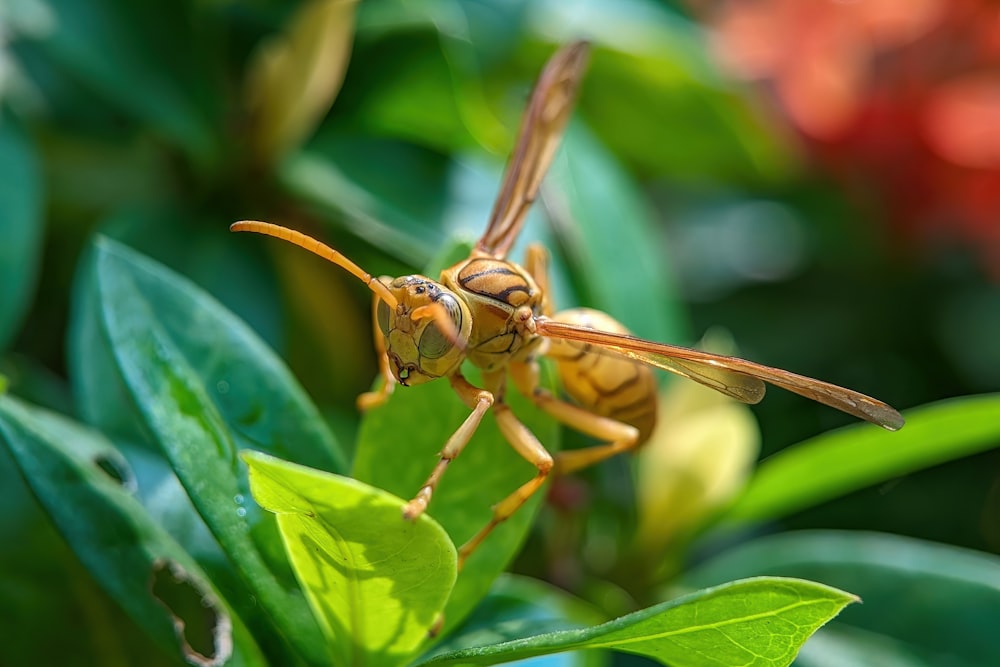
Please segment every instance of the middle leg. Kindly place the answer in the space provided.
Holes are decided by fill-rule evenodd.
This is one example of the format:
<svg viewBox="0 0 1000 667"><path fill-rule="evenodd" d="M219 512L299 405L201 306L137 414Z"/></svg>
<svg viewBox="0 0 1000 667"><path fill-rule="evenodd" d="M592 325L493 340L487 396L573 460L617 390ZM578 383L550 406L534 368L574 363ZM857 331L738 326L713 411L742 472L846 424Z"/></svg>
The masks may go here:
<svg viewBox="0 0 1000 667"><path fill-rule="evenodd" d="M490 521L458 550L458 565L460 570L467 559L490 533L501 523L511 516L526 503L529 498L542 486L553 468L553 458L536 437L513 413L508 405L499 401L494 407L494 413L498 427L505 438L515 451L538 469L536 476L521 486L493 507Z"/></svg>

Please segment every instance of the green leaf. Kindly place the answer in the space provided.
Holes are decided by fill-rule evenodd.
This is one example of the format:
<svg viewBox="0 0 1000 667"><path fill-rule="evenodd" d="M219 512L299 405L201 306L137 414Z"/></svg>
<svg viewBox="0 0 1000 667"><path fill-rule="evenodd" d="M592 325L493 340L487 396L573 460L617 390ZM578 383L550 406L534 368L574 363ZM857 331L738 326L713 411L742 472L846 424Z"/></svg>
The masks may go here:
<svg viewBox="0 0 1000 667"><path fill-rule="evenodd" d="M787 146L769 129L741 89L731 83L714 68L701 25L680 17L659 3L646 0L610 3L593 1L572 3L547 3L541 25L551 26L546 37L568 41L586 33L601 35L602 48L595 52L582 93L580 106L602 141L621 159L646 171L680 180L717 182L721 180L775 180L786 175L793 159Z"/></svg>
<svg viewBox="0 0 1000 667"><path fill-rule="evenodd" d="M114 438L140 443L148 443L149 437L119 371L102 324L100 296L97 285L96 248L92 246L85 250L79 261L72 289L70 322L67 338L67 352L70 382L78 414L82 420Z"/></svg>
<svg viewBox="0 0 1000 667"><path fill-rule="evenodd" d="M838 642L850 644L856 638L861 649L868 642L923 660L929 665L977 665L1000 664L1000 646L996 641L996 629L1000 623L1000 557L894 535L842 531L810 531L776 535L750 542L714 558L685 576L685 583L694 586L710 585L733 577L767 575L808 577L834 586L848 588L864 598L864 604L848 609L831 627L837 626ZM811 660L807 664L825 664Z"/></svg>
<svg viewBox="0 0 1000 667"><path fill-rule="evenodd" d="M557 632L495 645L468 649L436 656L419 664L434 665L454 664L487 665L564 651L584 649L610 649L647 656L674 667L727 667L731 665L771 667L790 664L806 639L856 598L848 593L816 583L792 579L764 577L734 582L696 592L592 628Z"/></svg>
<svg viewBox="0 0 1000 667"><path fill-rule="evenodd" d="M456 577L456 552L444 529L424 515L414 523L400 520L401 499L356 481L248 451L241 454L250 468L251 490L259 505L275 513L288 556L330 643L334 664L391 666L407 663L426 639L448 597Z"/></svg>
<svg viewBox="0 0 1000 667"><path fill-rule="evenodd" d="M250 590L275 630L313 663L324 662L320 632L281 555L274 520L244 501L249 489L236 453L240 442L256 442L277 453L290 454L301 459L331 461L322 453L306 451L311 443L324 443L322 423L306 400L288 391L294 386L281 365L236 319L224 314L218 304L174 274L107 239L97 241L95 262L103 328L112 347L117 366L146 428L158 442L197 509ZM243 366L232 363L238 358L227 354L226 338L230 338L249 362ZM304 423L292 424L287 420L297 411ZM235 418L229 427L222 414ZM279 379L269 381L265 369Z"/></svg>
<svg viewBox="0 0 1000 667"><path fill-rule="evenodd" d="M896 476L994 448L1000 440L1000 394L948 400L907 411L905 427L898 432L890 432L864 424L858 424L824 434L789 448L763 462L742 496L721 517L726 522L755 521L788 514Z"/></svg>
<svg viewBox="0 0 1000 667"><path fill-rule="evenodd" d="M74 413L75 407L69 386L64 377L52 370L41 360L15 352L0 359L0 394L3 390L4 381L8 383L10 392L24 400L59 413L70 415Z"/></svg>
<svg viewBox="0 0 1000 667"><path fill-rule="evenodd" d="M475 145L462 118L462 109L456 96L456 76L446 56L443 39L433 35L410 35L402 38L406 44L406 57L383 63L386 69L380 71L371 65L379 62L374 59L367 69L378 85L367 90L356 116L364 123L364 129L373 133L398 138L440 151ZM426 113L427 108L434 108L434 113Z"/></svg>
<svg viewBox="0 0 1000 667"><path fill-rule="evenodd" d="M500 3L456 2L449 0L427 0L418 4L404 0L384 0L376 3L364 3L359 7L358 32L368 41L385 40L386 44L397 45L405 34L420 31L435 31L445 42L446 49L451 41L457 47L462 41L467 49L475 49L481 62L490 63L508 54L515 47L525 31L530 15L528 0L517 0Z"/></svg>
<svg viewBox="0 0 1000 667"><path fill-rule="evenodd" d="M73 357L78 370L73 377L78 400L93 401L88 392L103 396L100 383L110 381L113 374L104 364L91 368L91 356L102 352L92 344L96 336L113 345L109 317L144 330L144 322L127 315L130 306L151 311L149 322L157 324L181 354L239 446L260 449L316 468L345 471L344 455L309 398L279 358L250 328L206 293L182 277L115 242L104 238L95 242L93 266L79 278L74 300L83 302L74 314L74 324L81 328L71 334L71 349L79 346ZM127 305L109 299L109 293L119 285L130 286L127 298L137 300ZM96 324L87 311L98 308ZM85 303L87 298L97 298L97 306ZM108 425L100 418L94 421L104 429ZM96 285L87 285L88 280L96 280ZM103 416L98 405L94 411Z"/></svg>
<svg viewBox="0 0 1000 667"><path fill-rule="evenodd" d="M880 667L934 667L942 663L932 657L922 657L909 646L903 643L884 636L852 628L841 623L834 622L820 630L805 644L796 660L797 667L840 667L844 665L876 665ZM960 663L948 661L948 666L959 667ZM970 663L978 665L983 663Z"/></svg>
<svg viewBox="0 0 1000 667"><path fill-rule="evenodd" d="M48 0L55 14L55 30L41 42L42 49L53 61L126 113L151 125L181 146L202 165L219 157L218 121L221 117L217 83L211 75L213 68L205 65L216 61L216 41L207 38L213 25L188 2L174 3L172 12L164 12L156 3L121 0L97 0L81 3L71 0Z"/></svg>
<svg viewBox="0 0 1000 667"><path fill-rule="evenodd" d="M585 602L552 585L522 576L503 574L494 583L490 591L466 622L422 660L463 649L491 645L549 632L583 628L606 621L608 617ZM604 667L609 664L609 655L602 651L578 651L541 659L550 667Z"/></svg>
<svg viewBox="0 0 1000 667"><path fill-rule="evenodd" d="M119 453L101 436L69 420L0 395L0 440L7 446L29 486L71 547L101 586L164 651L180 658L188 653L183 641L188 641L206 660L199 664L265 665L263 657L241 620L233 614L196 563L150 519L129 491L133 482L127 465ZM201 623L210 625L215 638L199 636ZM195 601L194 608L178 604L184 594ZM180 576L173 583L167 574Z"/></svg>
<svg viewBox="0 0 1000 667"><path fill-rule="evenodd" d="M357 479L407 499L412 498L424 483L437 461L437 456L447 439L469 414L469 409L462 403L445 380L415 387L398 387L387 404L369 412L362 420L353 474ZM442 525L456 544L463 544L490 520L492 506L536 475L535 468L513 451L499 431L491 413L487 413L478 430L461 455L449 467L433 497L428 514ZM530 528L535 511L544 494L541 490L507 521L501 524L465 564L445 612L446 630L461 621L486 593L497 576L518 552ZM557 427L511 388L507 395L513 411L550 451L557 451L559 440ZM470 370L466 377L475 384L479 378Z"/></svg>
<svg viewBox="0 0 1000 667"><path fill-rule="evenodd" d="M573 266L581 267L577 279L582 288L585 305L603 310L623 323L641 337L661 341L676 341L686 337L686 323L676 296L664 245L656 242L656 223L641 191L625 170L584 124L572 122L564 139L561 153L554 162L550 180L560 205L552 207L557 217L564 211L559 230ZM557 304L558 308L578 304Z"/></svg>
<svg viewBox="0 0 1000 667"><path fill-rule="evenodd" d="M0 171L4 176L0 181L0 252L0 351L4 348L16 333L29 305L40 263L43 226L41 176L39 163L33 149L19 127L6 114L0 113Z"/></svg>
<svg viewBox="0 0 1000 667"><path fill-rule="evenodd" d="M107 217L99 229L101 233L171 268L208 292L250 326L258 336L276 348L282 341L281 319L284 313L281 293L269 264L269 255L265 247L247 244L233 235L216 214L183 205L173 207L165 205L146 210L132 209Z"/></svg>
<svg viewBox="0 0 1000 667"><path fill-rule="evenodd" d="M176 164L172 155L164 151L162 142L134 140L135 130L123 122L119 114L94 96L90 88L72 88L66 91L43 75L38 77L49 107L43 138L47 216L51 228L50 235L60 241L49 261L72 261L78 252L80 236L90 229L92 220L110 210L134 210L138 202L158 202L150 207L158 212L167 201L173 201L170 166Z"/></svg>
<svg viewBox="0 0 1000 667"><path fill-rule="evenodd" d="M470 41L468 21L462 10L463 3L420 3L418 12L430 7L444 8L424 26L410 25L409 29L375 41L358 55L364 60L367 79L356 82L351 94L356 100L352 115L365 130L379 135L396 137L443 152L448 152L483 145L495 151L503 145L506 132L487 103L481 70L482 58L474 42ZM377 11L400 14L398 8L394 13L390 3L381 3ZM536 65L537 69L528 76L529 81L536 76L544 57L540 57ZM414 30L418 27L432 27L434 32ZM372 10L368 9L365 21L371 23ZM406 22L408 9L401 8ZM495 25L498 16L491 17Z"/></svg>
<svg viewBox="0 0 1000 667"><path fill-rule="evenodd" d="M359 237L415 266L426 264L444 235L439 227L447 206L444 180L448 161L437 154L404 143L329 132L320 133L307 149L291 155L278 166L278 177L291 194L321 209L327 217L333 218Z"/></svg>

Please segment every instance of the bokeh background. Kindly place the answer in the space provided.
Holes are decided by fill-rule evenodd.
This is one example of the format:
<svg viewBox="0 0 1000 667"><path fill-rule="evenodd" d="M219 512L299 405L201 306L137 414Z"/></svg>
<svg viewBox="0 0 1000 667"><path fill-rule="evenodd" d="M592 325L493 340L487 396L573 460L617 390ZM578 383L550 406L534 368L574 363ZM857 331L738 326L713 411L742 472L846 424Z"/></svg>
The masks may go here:
<svg viewBox="0 0 1000 667"><path fill-rule="evenodd" d="M0 7L0 370L12 394L73 416L85 400L69 380L66 337L73 317L73 274L95 233L117 238L193 279L242 317L285 358L346 445L352 443L360 421L353 400L376 376L367 292L360 283L298 250L228 233L228 223L245 217L269 220L316 234L376 275L418 272L455 238L474 239L486 221L530 86L545 60L560 43L587 37L595 47L569 137L524 237L544 241L556 255L556 295L561 304L601 306L645 337L693 345L710 327L721 327L745 357L865 391L901 408L1000 389L1000 11L995 0L732 0L679 2L628 0L278 2L265 0L6 0ZM1000 455L995 450L922 471L791 516L781 527L879 530L1000 554ZM2 454L0 460L0 628L22 627L27 644L57 617L83 628L120 613L96 591ZM584 514L598 502L610 502L609 516L627 515L628 462L617 462L578 484L561 485L517 568L582 588L595 563L564 563L580 534L545 535L565 512L585 534ZM752 411L759 426L762 458L851 419L776 390ZM85 632L65 636L65 653L88 665L111 635Z"/></svg>

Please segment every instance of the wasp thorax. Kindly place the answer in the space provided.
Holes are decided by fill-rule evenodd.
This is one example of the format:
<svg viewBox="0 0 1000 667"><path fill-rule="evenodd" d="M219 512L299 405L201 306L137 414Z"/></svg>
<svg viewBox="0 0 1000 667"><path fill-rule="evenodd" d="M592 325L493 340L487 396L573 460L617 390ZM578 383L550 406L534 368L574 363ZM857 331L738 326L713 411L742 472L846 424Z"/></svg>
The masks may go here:
<svg viewBox="0 0 1000 667"><path fill-rule="evenodd" d="M471 316L467 305L450 290L424 276L412 275L393 279L382 279L399 303L394 310L382 300L378 304L376 313L378 326L385 339L391 370L398 381L404 385L418 384L449 374L459 365L464 357L464 348L471 332Z"/></svg>

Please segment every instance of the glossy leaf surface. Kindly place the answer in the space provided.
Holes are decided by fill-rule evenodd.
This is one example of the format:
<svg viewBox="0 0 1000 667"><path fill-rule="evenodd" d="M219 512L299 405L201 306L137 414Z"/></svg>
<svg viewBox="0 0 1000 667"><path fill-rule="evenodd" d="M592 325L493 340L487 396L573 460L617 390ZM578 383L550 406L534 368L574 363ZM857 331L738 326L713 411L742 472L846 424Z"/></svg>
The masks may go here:
<svg viewBox="0 0 1000 667"><path fill-rule="evenodd" d="M102 319L119 371L145 426L162 449L198 511L254 596L273 627L312 662L321 662L322 647L317 626L280 553L272 519L244 501L249 492L237 454L239 442L230 431L212 394L221 390L224 404L230 387L239 392L254 392L239 367L210 384L195 369L197 354L172 335L171 327L182 326L197 339L200 331L208 345L201 350L211 355L218 332L207 333L188 307L187 317L172 319L164 301L149 298L139 286L144 283L165 290L184 283L180 278L108 240L98 242L97 283L101 297ZM281 439L279 449L308 441L306 437ZM261 415L244 413L239 423L254 425ZM184 295L205 298L201 293L189 288ZM247 410L243 403L229 403L234 410ZM220 360L210 355L207 360L212 365ZM190 306L191 301L181 298L180 304Z"/></svg>
<svg viewBox="0 0 1000 667"><path fill-rule="evenodd" d="M204 665L265 665L265 661L243 623L231 613L203 571L145 512L132 495L133 478L122 456L103 437L67 419L29 406L11 397L0 397L0 439L7 447L32 490L68 543L97 581L164 651L179 658L197 649ZM191 592L203 601L201 609L174 610L158 597L162 570L184 573L173 585ZM215 633L214 643L196 648L184 645L200 632L200 623L210 623Z"/></svg>
<svg viewBox="0 0 1000 667"><path fill-rule="evenodd" d="M841 531L802 531L763 538L731 550L691 572L683 579L693 586L711 585L735 577L769 575L805 577L834 586L849 588L865 602L849 609L830 626L838 631L828 639L844 652L863 652L869 641L882 651L890 651L909 660L918 658L927 664L984 665L1000 662L1000 650L995 639L995 629L1000 621L1000 560L997 556L895 535ZM811 651L812 659L804 664L822 664L819 651Z"/></svg>
<svg viewBox="0 0 1000 667"><path fill-rule="evenodd" d="M39 162L27 138L12 120L0 112L0 172L4 175L0 182L0 283L0 350L14 336L29 304L39 266L43 230L41 176Z"/></svg>
<svg viewBox="0 0 1000 667"><path fill-rule="evenodd" d="M277 355L242 321L191 282L122 245L102 238L94 246L93 275L81 278L79 299L93 298L88 290L97 289L98 322L91 321L85 303L80 309L78 373L84 395L101 381L110 381L115 371L102 365L89 369L89 356L113 346L111 318L144 331L156 323L189 365L195 381L204 391L240 447L253 447L312 466L339 471L346 467L341 451L313 405ZM131 307L148 310L151 319L128 315ZM119 295L123 303L111 298L114 289L129 290ZM94 335L107 341L95 349ZM96 287L88 288L86 280L97 279ZM96 423L106 429L115 423L106 424L99 418Z"/></svg>
<svg viewBox="0 0 1000 667"><path fill-rule="evenodd" d="M242 454L250 469L251 491L261 506L277 515L278 524L290 561L328 640L334 664L386 666L405 664L425 641L445 603L456 576L456 556L454 547L443 529L426 516L413 523L400 520L401 500L357 481L285 462L256 452Z"/></svg>
<svg viewBox="0 0 1000 667"><path fill-rule="evenodd" d="M906 412L907 425L898 432L890 432L863 424L854 425L824 434L778 453L762 463L742 496L722 515L725 521L749 521L781 516L887 479L947 461L994 448L1000 436L1000 395L986 395L939 402Z"/></svg>
<svg viewBox="0 0 1000 667"><path fill-rule="evenodd" d="M857 598L843 591L806 581L776 578L759 578L739 581L700 591L626 616L597 627L552 633L481 648L473 648L437 656L423 663L430 665L485 665L571 650L603 648L639 654L676 667L728 667L732 665L760 666L789 665L808 636Z"/></svg>
<svg viewBox="0 0 1000 667"><path fill-rule="evenodd" d="M557 221L557 230L575 266L586 267L578 276L588 306L603 310L628 326L638 336L656 341L679 342L685 335L686 324L677 303L666 245L657 243L656 222L635 181L585 124L579 122L571 125L563 142L562 155L554 162L548 188L544 190L551 213Z"/></svg>

